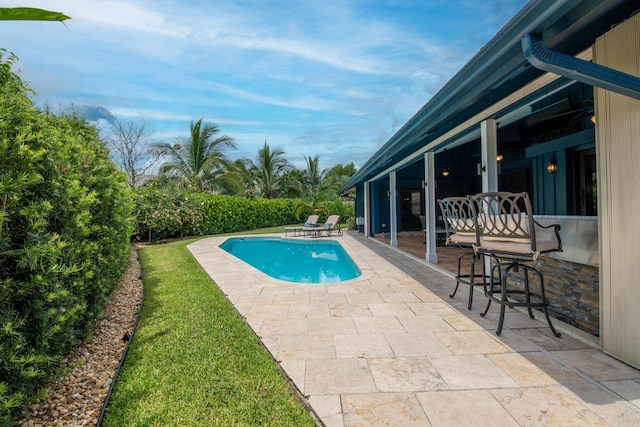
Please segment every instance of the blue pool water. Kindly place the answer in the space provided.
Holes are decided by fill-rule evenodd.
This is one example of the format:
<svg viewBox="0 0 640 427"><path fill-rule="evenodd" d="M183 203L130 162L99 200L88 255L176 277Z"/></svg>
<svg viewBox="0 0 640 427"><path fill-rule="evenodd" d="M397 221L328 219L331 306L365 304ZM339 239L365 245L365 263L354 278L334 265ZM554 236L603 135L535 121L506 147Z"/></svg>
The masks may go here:
<svg viewBox="0 0 640 427"><path fill-rule="evenodd" d="M338 242L330 241L305 241L266 237L252 237L246 238L240 237L227 239L220 247L236 257L274 278L286 281L305 283L319 283L338 282L351 279L360 276L361 272Z"/></svg>

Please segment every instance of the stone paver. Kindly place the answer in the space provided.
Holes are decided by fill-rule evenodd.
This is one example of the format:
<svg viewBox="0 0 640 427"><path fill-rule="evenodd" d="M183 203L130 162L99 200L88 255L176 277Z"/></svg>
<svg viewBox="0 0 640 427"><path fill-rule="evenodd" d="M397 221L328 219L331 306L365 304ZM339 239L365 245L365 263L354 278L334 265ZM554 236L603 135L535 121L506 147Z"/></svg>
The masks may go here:
<svg viewBox="0 0 640 427"><path fill-rule="evenodd" d="M246 320L324 425L331 427L388 425L403 426L555 426L640 425L640 372L606 355L592 345L565 334L559 339L552 336L547 326L515 310L508 310L503 335L495 336L497 310L493 306L485 318L479 316L486 304L481 292L475 297L472 311L466 309L467 289L462 289L454 300L448 297L455 283L451 275L422 261L354 233L329 238L339 241L361 270L361 277L341 283L319 284L293 284L268 277L219 248L225 237L205 238L188 246L191 252Z"/></svg>

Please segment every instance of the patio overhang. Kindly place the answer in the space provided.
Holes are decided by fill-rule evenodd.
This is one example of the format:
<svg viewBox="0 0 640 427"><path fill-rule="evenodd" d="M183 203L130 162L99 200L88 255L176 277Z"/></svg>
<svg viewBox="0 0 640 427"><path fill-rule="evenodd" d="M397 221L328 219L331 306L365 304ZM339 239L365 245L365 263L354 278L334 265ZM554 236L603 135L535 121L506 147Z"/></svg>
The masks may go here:
<svg viewBox="0 0 640 427"><path fill-rule="evenodd" d="M532 65L523 54L521 40L525 35L541 33L549 47L570 57L584 51L594 43L596 38L605 33L614 25L628 18L637 10L635 3L623 0L535 0L530 2L508 23L437 93L397 132L359 168L358 172L341 187L340 191L344 191L373 178L440 137L475 115L502 100L547 72ZM576 80L576 75L569 75L569 79Z"/></svg>

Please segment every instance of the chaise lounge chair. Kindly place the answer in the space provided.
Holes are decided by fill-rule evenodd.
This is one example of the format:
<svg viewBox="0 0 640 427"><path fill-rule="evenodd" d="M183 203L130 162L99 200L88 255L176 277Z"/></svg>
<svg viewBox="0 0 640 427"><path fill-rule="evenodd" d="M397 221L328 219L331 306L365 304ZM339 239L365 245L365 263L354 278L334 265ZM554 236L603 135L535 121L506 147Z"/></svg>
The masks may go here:
<svg viewBox="0 0 640 427"><path fill-rule="evenodd" d="M304 228L307 227L316 227L319 217L318 215L310 215L302 226L286 227L285 228L285 236L287 236L288 232L292 232L295 237L299 234L303 233Z"/></svg>
<svg viewBox="0 0 640 427"><path fill-rule="evenodd" d="M321 236L322 232L325 232L327 236L330 236L332 231L337 230L338 235L342 235L342 231L340 228L339 223L340 215L330 215L327 219L324 225L319 227L304 227L303 230L304 234L314 237L318 237Z"/></svg>

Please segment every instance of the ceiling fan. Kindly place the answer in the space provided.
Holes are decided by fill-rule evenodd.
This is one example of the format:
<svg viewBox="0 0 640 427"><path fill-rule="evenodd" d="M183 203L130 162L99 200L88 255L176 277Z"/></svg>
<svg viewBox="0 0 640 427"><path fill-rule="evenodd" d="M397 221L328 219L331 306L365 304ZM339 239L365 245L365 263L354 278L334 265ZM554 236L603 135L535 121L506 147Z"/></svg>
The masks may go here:
<svg viewBox="0 0 640 427"><path fill-rule="evenodd" d="M568 115L574 115L570 120L568 124L571 125L576 123L588 117L592 117L592 122L594 115L594 100L591 98L583 101L583 108L571 110L563 112L542 118L541 121L549 120L560 117Z"/></svg>

